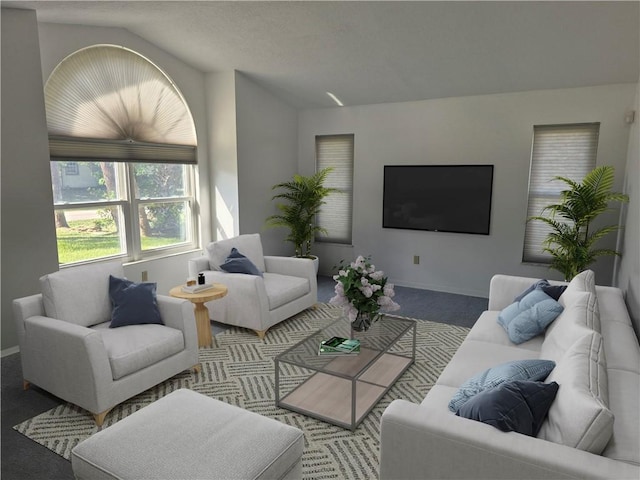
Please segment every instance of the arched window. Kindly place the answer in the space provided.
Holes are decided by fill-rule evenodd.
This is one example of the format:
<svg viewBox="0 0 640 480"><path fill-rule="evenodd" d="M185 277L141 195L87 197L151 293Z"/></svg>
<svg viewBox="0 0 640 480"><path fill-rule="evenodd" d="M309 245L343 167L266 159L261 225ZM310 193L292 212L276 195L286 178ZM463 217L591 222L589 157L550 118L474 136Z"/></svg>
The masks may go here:
<svg viewBox="0 0 640 480"><path fill-rule="evenodd" d="M153 63L134 51L115 45L96 45L77 51L63 60L52 73L45 86L45 96L59 259L60 265L115 256L135 260L148 256L185 250L195 247L197 220L195 204L194 168L197 162L195 125L187 105L174 83Z"/></svg>

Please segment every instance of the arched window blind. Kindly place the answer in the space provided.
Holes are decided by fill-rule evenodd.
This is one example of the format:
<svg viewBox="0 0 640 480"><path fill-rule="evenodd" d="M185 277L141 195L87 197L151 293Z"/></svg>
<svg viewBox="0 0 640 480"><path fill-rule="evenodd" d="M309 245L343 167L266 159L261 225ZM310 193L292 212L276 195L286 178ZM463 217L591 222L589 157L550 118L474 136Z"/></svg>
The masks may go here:
<svg viewBox="0 0 640 480"><path fill-rule="evenodd" d="M97 45L77 51L62 61L52 73L45 87L45 96L51 160L82 160L99 158L112 161L145 162L196 163L196 134L191 114L180 92L167 76L151 62L139 54L123 47L111 45Z"/></svg>
<svg viewBox="0 0 640 480"><path fill-rule="evenodd" d="M545 206L556 203L561 199L560 192L567 187L563 182L554 180L555 176L562 176L580 182L587 173L595 167L599 132L599 123L583 124L551 125L535 126L531 158L527 217L540 216ZM523 258L523 262L550 263L551 255L541 249L544 241L551 230L545 223L538 221L528 221L526 225Z"/></svg>

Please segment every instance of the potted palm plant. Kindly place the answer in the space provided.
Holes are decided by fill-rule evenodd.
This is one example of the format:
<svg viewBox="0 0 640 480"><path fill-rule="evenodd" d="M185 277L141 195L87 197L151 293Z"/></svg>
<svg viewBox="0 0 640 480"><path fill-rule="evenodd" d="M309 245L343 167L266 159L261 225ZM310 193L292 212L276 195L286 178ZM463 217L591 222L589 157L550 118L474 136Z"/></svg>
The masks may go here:
<svg viewBox="0 0 640 480"><path fill-rule="evenodd" d="M611 225L593 230L591 223L595 218L609 209L609 202L628 202L628 195L611 191L614 180L614 168L610 166L600 166L588 173L580 183L560 176L554 178L567 184L569 188L561 192L561 198L558 204L549 205L543 209L542 214L546 211L550 212L550 216L535 216L528 219L544 222L552 229L543 243L543 250L551 254L552 258L550 267L562 273L567 281L585 269L600 256L621 255L614 249L596 248L595 244L602 238L619 229L620 225Z"/></svg>
<svg viewBox="0 0 640 480"><path fill-rule="evenodd" d="M266 221L267 227L285 227L290 230L285 240L293 243L296 257L311 258L317 263L317 257L311 254L311 244L317 233L326 234L326 230L316 223L316 217L325 201L327 195L338 190L323 185L328 173L333 169L329 167L319 171L310 176L294 175L293 179L273 186L271 190L280 190L280 192L273 196L271 200L284 200L275 204L280 213L269 216Z"/></svg>

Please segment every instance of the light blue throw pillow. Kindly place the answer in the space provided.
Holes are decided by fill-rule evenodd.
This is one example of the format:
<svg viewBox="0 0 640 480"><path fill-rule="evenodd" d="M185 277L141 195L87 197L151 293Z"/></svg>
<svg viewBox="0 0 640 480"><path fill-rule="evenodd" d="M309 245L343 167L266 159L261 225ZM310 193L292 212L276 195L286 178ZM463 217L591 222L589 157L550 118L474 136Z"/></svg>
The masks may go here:
<svg viewBox="0 0 640 480"><path fill-rule="evenodd" d="M249 258L242 254L234 247L224 263L220 265L221 269L229 273L240 273L254 275L263 277L263 274Z"/></svg>
<svg viewBox="0 0 640 480"><path fill-rule="evenodd" d="M477 394L483 391L501 384L507 381L519 380L536 381L543 381L555 367L555 362L549 360L535 359L527 359L525 360L512 361L488 369L464 382L449 403L449 409L456 413L465 402Z"/></svg>
<svg viewBox="0 0 640 480"><path fill-rule="evenodd" d="M499 315L497 321L505 330L513 343L518 344L522 343L544 332L547 326L563 311L563 307L540 289L534 289L519 301L513 303L504 309Z"/></svg>

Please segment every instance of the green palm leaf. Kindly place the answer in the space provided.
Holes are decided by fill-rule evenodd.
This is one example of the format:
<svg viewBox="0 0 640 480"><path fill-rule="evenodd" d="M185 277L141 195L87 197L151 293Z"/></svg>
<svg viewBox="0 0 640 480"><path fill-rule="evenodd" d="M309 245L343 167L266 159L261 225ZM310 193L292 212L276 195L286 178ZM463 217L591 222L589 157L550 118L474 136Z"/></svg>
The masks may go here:
<svg viewBox="0 0 640 480"><path fill-rule="evenodd" d="M614 184L614 168L610 166L599 166L587 174L581 183L558 175L555 179L564 182L569 188L561 192L559 203L546 206L540 216L529 217L528 221L542 221L550 227L550 231L541 248L552 256L550 267L561 272L568 280L585 269L600 256L619 255L617 251L609 249L597 249L593 246L601 239L619 229L617 225L606 226L590 233L591 222L597 217L608 210L611 202L628 202L628 195L611 191Z"/></svg>

